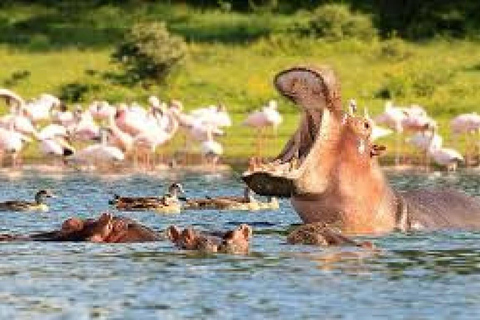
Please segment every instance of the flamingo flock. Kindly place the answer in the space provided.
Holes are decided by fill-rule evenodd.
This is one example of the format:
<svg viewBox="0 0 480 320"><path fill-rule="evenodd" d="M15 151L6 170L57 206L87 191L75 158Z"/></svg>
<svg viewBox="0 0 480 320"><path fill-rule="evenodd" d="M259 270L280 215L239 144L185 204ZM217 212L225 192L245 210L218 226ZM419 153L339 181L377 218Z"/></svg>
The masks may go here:
<svg viewBox="0 0 480 320"><path fill-rule="evenodd" d="M172 142L177 133L183 134L188 145L187 151L198 150L206 164L216 165L223 152L223 145L214 139L224 134L224 128L233 125L224 105L211 106L185 113L180 101L174 100L168 105L155 96L151 96L146 107L134 102L130 104L122 103L113 106L106 101L93 101L86 109L79 105L74 106L72 111L57 98L49 94L42 94L38 98L27 102L17 94L7 89L0 89L0 96L6 100L9 112L0 118L0 161L2 165L6 157L10 157L10 164L15 167L21 164L21 153L27 143L37 140L39 153L57 163L61 158L61 164L85 165L98 167L114 165L129 160L138 168L153 169L158 163L158 149Z"/></svg>
<svg viewBox="0 0 480 320"><path fill-rule="evenodd" d="M422 107L417 105L413 105L408 107L402 107L394 106L392 102L388 101L385 105L385 109L383 113L379 115L374 119L376 123L385 125L395 132L396 136L396 151L395 162L397 165L401 162L400 153L403 148L401 136L402 133L411 133L412 135L406 141L413 146L423 154L423 164L428 168L430 162L430 158L439 166L445 167L450 171L455 171L459 163L465 162L469 163L460 152L452 148L443 147L444 139L437 133L438 127L436 121L432 119ZM475 135L480 134L480 115L473 113L459 115L450 121L450 129L456 142L461 135L467 135L467 150L475 150ZM470 151L469 156L473 158Z"/></svg>
<svg viewBox="0 0 480 320"><path fill-rule="evenodd" d="M152 94L143 106L137 102L112 104L106 101L93 101L87 106L75 105L70 108L55 96L46 93L27 101L11 90L0 88L0 97L5 99L9 111L0 118L0 166L6 162L17 168L22 164L22 152L27 144L35 141L40 155L51 160L54 165L64 165L102 167L110 167L120 163L132 163L136 168L153 169L160 165L194 164L189 157L193 154L201 154L201 163L215 168L224 152L224 147L218 140L232 124L231 118L223 104L212 105L186 112L181 101L172 99L168 104ZM395 163L399 164L405 160L401 157L405 141L421 153L423 164L427 167L431 161L450 170L455 170L459 163L472 164L475 160L475 150L479 148L480 116L476 113L461 114L450 121L450 128L455 144L461 138L465 138L467 153L463 155L455 149L444 147L444 140L438 133L438 124L421 106L413 105L406 107L395 106L392 101L386 101L384 112L372 118L365 108L365 116L373 123L372 140L380 139L393 133L396 134ZM256 137L256 156L260 156L268 149L267 136L277 138L277 131L283 120L275 100L271 100L265 105L247 115L241 125L251 127ZM175 136L183 137L183 143L170 159L164 157ZM349 112L354 112L358 106L353 98L349 103ZM410 136L404 140L404 135Z"/></svg>

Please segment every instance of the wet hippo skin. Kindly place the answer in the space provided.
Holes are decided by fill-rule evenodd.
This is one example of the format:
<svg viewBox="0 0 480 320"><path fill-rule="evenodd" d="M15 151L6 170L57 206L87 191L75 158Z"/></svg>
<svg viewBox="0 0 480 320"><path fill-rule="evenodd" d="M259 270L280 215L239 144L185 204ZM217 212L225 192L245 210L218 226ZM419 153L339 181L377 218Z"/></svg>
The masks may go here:
<svg viewBox="0 0 480 320"><path fill-rule="evenodd" d="M145 242L162 240L162 237L153 230L131 219L123 217L116 217L109 213L102 213L98 219L81 219L76 217L67 219L62 225L60 229L48 232L44 232L27 235L0 235L0 241L84 241L110 243Z"/></svg>
<svg viewBox="0 0 480 320"><path fill-rule="evenodd" d="M305 66L299 66L280 72L275 78L274 83L278 91L300 107L302 114L299 127L276 159L270 163L251 161L248 169L243 175L243 179L250 188L261 195L289 197L294 208L304 223L322 222L335 227L347 234L380 234L397 230L480 229L480 200L474 197L457 190L437 188L398 192L391 187L378 164L377 158L386 148L371 142L372 124L371 120L342 110L339 83L333 71L327 67L318 68Z"/></svg>
<svg viewBox="0 0 480 320"><path fill-rule="evenodd" d="M222 233L209 233L200 232L192 228L185 228L183 231L176 226L170 226L167 230L167 237L180 249L189 250L193 250L206 253L215 253L215 252L231 254L248 254L249 250L250 241L252 234L252 228L246 224L242 224L235 229Z"/></svg>

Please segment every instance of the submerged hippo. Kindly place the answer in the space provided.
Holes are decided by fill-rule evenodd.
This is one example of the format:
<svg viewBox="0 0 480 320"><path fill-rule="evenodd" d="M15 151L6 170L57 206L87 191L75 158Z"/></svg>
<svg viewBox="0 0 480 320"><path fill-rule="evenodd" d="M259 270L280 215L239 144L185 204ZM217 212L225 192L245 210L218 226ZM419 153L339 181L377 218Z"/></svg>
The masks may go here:
<svg viewBox="0 0 480 320"><path fill-rule="evenodd" d="M305 223L321 222L338 227L343 232L355 234L376 233L386 233L394 230L437 229L480 229L480 201L462 192L443 188L413 190L405 192L395 191L388 183L377 162L377 155L385 149L372 144L370 137L373 125L370 120L345 113L342 109L339 84L332 70L328 68L295 67L279 73L274 80L275 86L281 94L290 99L300 107L303 112L299 127L277 158L271 163L264 164L257 161L252 161L248 170L242 176L247 185L258 194L268 196L290 197L293 207Z"/></svg>
<svg viewBox="0 0 480 320"><path fill-rule="evenodd" d="M97 219L81 219L76 217L67 219L62 225L60 229L55 231L38 233L26 236L8 235L0 235L0 241L12 241L16 240L35 241L85 241L109 243L144 242L161 240L161 237L154 231L149 228L144 226L133 220L122 217L116 217L109 213L104 213Z"/></svg>
<svg viewBox="0 0 480 320"><path fill-rule="evenodd" d="M192 250L196 250L201 252L210 253L218 252L232 254L248 254L250 239L252 235L252 228L246 224L242 224L235 229L222 234L208 234L194 230L193 228L187 228L182 231L177 226L170 226L167 230L167 236L179 249Z"/></svg>
<svg viewBox="0 0 480 320"><path fill-rule="evenodd" d="M350 238L345 236L321 222L316 222L318 223L305 224L296 228L288 235L287 240L288 244L301 244L323 246L341 246L346 245L359 247L369 249L376 249L373 243L368 241L358 242Z"/></svg>

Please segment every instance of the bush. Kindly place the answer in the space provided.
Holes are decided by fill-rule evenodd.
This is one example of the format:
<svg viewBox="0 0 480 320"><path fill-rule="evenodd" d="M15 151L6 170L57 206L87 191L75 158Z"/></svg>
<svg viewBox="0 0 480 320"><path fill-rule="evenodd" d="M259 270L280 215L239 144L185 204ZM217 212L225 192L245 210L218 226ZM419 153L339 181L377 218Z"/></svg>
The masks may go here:
<svg viewBox="0 0 480 320"><path fill-rule="evenodd" d="M96 92L100 90L100 85L92 84L75 82L73 83L69 83L64 85L60 87L60 99L63 101L74 102L78 102L85 101L85 96L92 92Z"/></svg>
<svg viewBox="0 0 480 320"><path fill-rule="evenodd" d="M406 44L403 40L397 37L393 37L389 39L382 42L380 46L380 53L381 57L393 60L404 60L412 56L413 54L412 50L409 49Z"/></svg>
<svg viewBox="0 0 480 320"><path fill-rule="evenodd" d="M131 80L132 84L140 82L148 83L150 81L164 82L173 69L185 58L187 50L186 44L181 37L171 35L163 22L153 22L149 23L139 23L134 25L127 33L123 42L117 48L112 56L114 60L123 64L126 69L127 78Z"/></svg>
<svg viewBox="0 0 480 320"><path fill-rule="evenodd" d="M319 7L314 11L311 19L309 20L307 33L311 34L317 37L326 38L332 40L340 40L348 38L357 38L363 40L371 40L375 38L377 34L377 31L373 25L371 19L368 15L357 13L353 13L348 6L341 4L327 4Z"/></svg>
<svg viewBox="0 0 480 320"><path fill-rule="evenodd" d="M394 99L410 97L420 97L431 98L437 90L454 79L456 72L452 69L444 68L441 73L436 66L430 67L426 66L422 67L416 66L412 66L412 69L404 70L397 72L387 74L386 80L381 88L376 93L375 98Z"/></svg>
<svg viewBox="0 0 480 320"><path fill-rule="evenodd" d="M7 87L13 87L17 85L21 82L28 79L29 78L31 74L30 71L26 70L17 70L19 71L14 71L10 76L9 78L4 81L4 85Z"/></svg>

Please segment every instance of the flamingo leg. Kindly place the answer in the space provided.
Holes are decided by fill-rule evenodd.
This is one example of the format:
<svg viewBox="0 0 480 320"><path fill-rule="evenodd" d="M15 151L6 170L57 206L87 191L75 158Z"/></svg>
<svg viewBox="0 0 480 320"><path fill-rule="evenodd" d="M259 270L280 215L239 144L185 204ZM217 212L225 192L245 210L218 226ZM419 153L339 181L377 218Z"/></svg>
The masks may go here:
<svg viewBox="0 0 480 320"><path fill-rule="evenodd" d="M401 145L400 147L401 141L400 131L399 133L397 130L396 134L395 145L395 165L398 166L399 166L400 162L400 151Z"/></svg>

